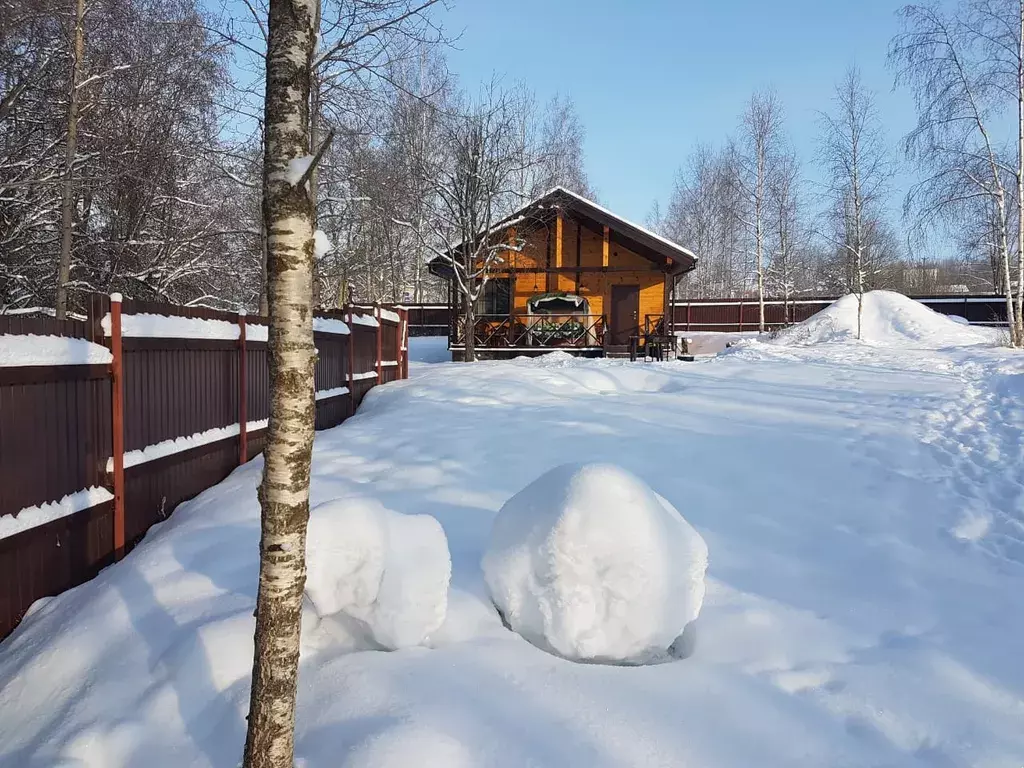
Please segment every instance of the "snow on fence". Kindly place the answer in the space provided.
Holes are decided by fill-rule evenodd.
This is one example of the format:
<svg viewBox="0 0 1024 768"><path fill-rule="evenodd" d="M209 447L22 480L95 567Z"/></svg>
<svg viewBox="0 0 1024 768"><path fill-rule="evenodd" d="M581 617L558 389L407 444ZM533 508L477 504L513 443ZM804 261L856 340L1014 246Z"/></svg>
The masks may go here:
<svg viewBox="0 0 1024 768"><path fill-rule="evenodd" d="M0 315L0 640L12 631L35 599L60 593L93 577L100 569L129 552L152 525L166 518L177 505L215 484L263 449L269 412L268 331L266 319L207 309L91 296L85 321ZM349 417L372 386L407 377L408 324L404 308L350 308L318 313L314 321L314 339L318 352L315 376L317 430L334 427Z"/></svg>

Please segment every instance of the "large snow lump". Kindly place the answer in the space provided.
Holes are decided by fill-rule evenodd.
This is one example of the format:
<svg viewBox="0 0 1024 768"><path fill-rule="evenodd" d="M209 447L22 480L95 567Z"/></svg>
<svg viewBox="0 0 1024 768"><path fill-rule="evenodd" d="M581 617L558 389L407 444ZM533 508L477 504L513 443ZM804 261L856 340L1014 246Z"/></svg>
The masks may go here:
<svg viewBox="0 0 1024 768"><path fill-rule="evenodd" d="M451 572L451 560L444 531L435 518L425 515L406 515L389 510L374 499L357 497L334 500L312 509L307 536L307 568L306 595L320 618L335 616L355 620L374 642L388 650L419 645L443 624L447 610L447 595Z"/></svg>
<svg viewBox="0 0 1024 768"><path fill-rule="evenodd" d="M919 302L899 293L883 290L875 290L863 294L860 312L861 340L872 345L894 347L943 348L952 346L991 345L995 340L991 330L963 324L930 309ZM780 331L774 343L785 346L805 346L856 340L858 325L858 300L856 295L849 293L805 321Z"/></svg>
<svg viewBox="0 0 1024 768"><path fill-rule="evenodd" d="M507 501L495 519L482 567L490 595L510 627L536 646L572 660L637 661L663 654L701 610L708 551L705 542L670 504L633 475L616 466L604 464L572 465L552 469Z"/></svg>

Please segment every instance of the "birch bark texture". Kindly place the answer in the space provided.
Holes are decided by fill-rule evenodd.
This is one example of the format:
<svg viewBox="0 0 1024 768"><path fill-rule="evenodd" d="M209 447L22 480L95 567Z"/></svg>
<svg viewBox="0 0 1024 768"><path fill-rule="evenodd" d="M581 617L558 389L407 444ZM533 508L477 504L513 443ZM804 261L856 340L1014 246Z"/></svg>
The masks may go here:
<svg viewBox="0 0 1024 768"><path fill-rule="evenodd" d="M293 768L295 703L299 654L301 603L305 582L305 542L309 511L309 478L314 429L314 375L315 355L312 327L312 299L314 203L304 178L293 185L288 164L309 155L310 83L315 41L316 0L270 0L266 65L263 216L266 223L269 319L270 414L263 477L259 492L261 507L260 569L257 602L253 674L244 761L245 768Z"/></svg>

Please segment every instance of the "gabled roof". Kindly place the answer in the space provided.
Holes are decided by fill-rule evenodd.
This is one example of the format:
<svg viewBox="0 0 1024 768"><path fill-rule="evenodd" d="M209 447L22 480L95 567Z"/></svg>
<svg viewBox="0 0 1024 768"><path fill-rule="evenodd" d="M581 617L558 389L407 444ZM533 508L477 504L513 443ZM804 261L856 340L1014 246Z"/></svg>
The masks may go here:
<svg viewBox="0 0 1024 768"><path fill-rule="evenodd" d="M585 220L589 220L595 228L608 226L613 241L621 244L639 255L663 266L672 274L683 274L696 268L697 257L693 252L650 230L621 217L592 201L561 186L557 186L503 219L492 227L493 232L522 222L533 223L545 223L554 217L557 210L570 211ZM436 257L430 261L432 266L440 260Z"/></svg>

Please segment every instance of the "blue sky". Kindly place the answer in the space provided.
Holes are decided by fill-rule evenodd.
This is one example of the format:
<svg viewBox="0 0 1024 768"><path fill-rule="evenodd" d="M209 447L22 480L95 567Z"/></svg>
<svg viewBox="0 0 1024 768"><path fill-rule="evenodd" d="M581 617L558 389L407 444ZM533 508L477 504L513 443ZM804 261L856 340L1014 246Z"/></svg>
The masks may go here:
<svg viewBox="0 0 1024 768"><path fill-rule="evenodd" d="M448 61L467 87L498 73L510 83L523 80L544 99L558 92L571 94L587 130L587 171L604 204L629 219L644 220L654 200L666 203L676 170L699 141L720 145L735 128L747 100L755 89L774 86L784 104L790 137L805 162L805 175L813 181L817 112L829 108L834 85L852 63L860 67L866 84L876 91L888 138L894 147L913 124L913 105L907 92L892 92L893 77L886 67L887 46L898 25L895 13L903 3L884 0L841 2L834 0L537 0L455 0L444 18L447 30L463 33ZM894 186L890 207L896 217L908 179L901 175Z"/></svg>

